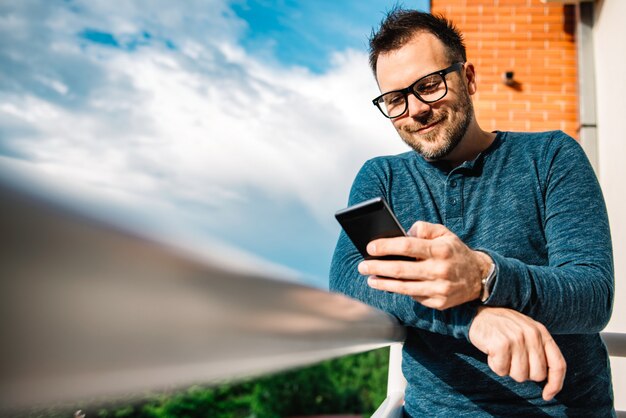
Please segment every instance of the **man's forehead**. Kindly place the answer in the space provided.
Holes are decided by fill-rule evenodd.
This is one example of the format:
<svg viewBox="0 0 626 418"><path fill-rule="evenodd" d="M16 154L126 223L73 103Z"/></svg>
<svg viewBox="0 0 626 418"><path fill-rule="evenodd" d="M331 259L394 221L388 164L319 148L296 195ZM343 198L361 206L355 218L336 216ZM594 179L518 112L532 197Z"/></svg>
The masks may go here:
<svg viewBox="0 0 626 418"><path fill-rule="evenodd" d="M379 86L383 90L387 90L403 88L420 77L449 65L445 47L441 41L434 35L428 32L418 32L400 48L380 54L377 61L376 74Z"/></svg>

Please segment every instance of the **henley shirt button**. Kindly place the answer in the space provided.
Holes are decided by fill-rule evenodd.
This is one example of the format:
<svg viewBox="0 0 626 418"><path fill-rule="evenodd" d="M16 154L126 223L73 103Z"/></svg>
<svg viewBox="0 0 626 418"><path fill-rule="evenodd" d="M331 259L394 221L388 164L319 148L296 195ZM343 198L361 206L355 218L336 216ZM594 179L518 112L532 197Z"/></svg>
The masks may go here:
<svg viewBox="0 0 626 418"><path fill-rule="evenodd" d="M452 205L456 205L457 204L457 200L456 199L452 199L451 202Z"/></svg>
<svg viewBox="0 0 626 418"><path fill-rule="evenodd" d="M450 187L455 188L457 186L457 182L456 180L452 180L450 183Z"/></svg>

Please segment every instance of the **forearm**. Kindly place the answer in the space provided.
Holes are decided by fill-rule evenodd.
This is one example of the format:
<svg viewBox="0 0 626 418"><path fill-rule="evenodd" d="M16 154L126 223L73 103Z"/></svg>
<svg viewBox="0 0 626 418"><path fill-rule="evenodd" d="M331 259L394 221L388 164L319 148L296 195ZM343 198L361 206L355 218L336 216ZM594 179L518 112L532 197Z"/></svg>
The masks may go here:
<svg viewBox="0 0 626 418"><path fill-rule="evenodd" d="M499 270L492 297L488 301L490 305L509 307L525 314L542 323L553 333L596 333L606 325L610 317L614 293L613 260L608 218L601 191L593 171L580 146L573 139L556 136L551 142L543 164L545 171L540 175L544 198L544 206L539 208L544 217L540 236L545 238L545 259L541 261L540 251L533 255L534 263L499 254L497 250L490 254Z"/></svg>
<svg viewBox="0 0 626 418"><path fill-rule="evenodd" d="M491 306L509 307L530 317L543 324L554 334L596 333L603 329L610 318L614 293L612 265L580 264L565 266L532 266L515 259L504 257L496 253L489 253L495 263L498 271L497 279L487 304Z"/></svg>

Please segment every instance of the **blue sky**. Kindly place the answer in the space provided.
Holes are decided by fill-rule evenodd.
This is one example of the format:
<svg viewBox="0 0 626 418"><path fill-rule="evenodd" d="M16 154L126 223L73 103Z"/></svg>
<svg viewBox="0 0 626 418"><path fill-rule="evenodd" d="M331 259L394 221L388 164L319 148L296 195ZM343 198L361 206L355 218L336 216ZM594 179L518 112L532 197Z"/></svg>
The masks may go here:
<svg viewBox="0 0 626 418"><path fill-rule="evenodd" d="M277 60L284 64L298 65L306 67L315 72L322 72L328 69L329 60L333 52L349 48L365 51L367 47L367 39L372 27L380 21L392 3L388 1L335 1L331 0L311 1L274 1L252 0L233 3L232 8L241 19L245 20L248 26L241 44L250 52L260 51L260 55ZM413 3L425 5L426 1Z"/></svg>
<svg viewBox="0 0 626 418"><path fill-rule="evenodd" d="M93 210L110 211L130 222L151 223L167 230L176 229L244 250L298 272L307 282L324 288L332 251L339 229L332 215L345 204L351 182L362 162L376 155L401 152L406 148L369 101L378 91L367 66L366 39L394 1L191 0L183 3L162 0L121 2L25 0L0 4L0 163L32 172L92 203ZM404 6L426 9L428 1L406 2Z"/></svg>

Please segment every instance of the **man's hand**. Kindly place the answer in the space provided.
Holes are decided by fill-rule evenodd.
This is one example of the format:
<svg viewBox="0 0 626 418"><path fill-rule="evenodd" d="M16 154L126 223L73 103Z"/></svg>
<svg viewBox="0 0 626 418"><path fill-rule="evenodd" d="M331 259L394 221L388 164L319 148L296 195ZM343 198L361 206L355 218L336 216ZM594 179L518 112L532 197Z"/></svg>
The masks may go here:
<svg viewBox="0 0 626 418"><path fill-rule="evenodd" d="M544 400L549 401L562 389L566 371L566 363L559 348L545 327L540 323L516 311L506 308L480 307L470 327L469 338L472 344L481 351L488 355L488 365L498 376L509 376L517 382L523 382L529 380L540 382L547 379L542 395Z"/></svg>
<svg viewBox="0 0 626 418"><path fill-rule="evenodd" d="M373 256L396 255L408 256L417 259L412 261L367 260L360 263L358 269L361 274L369 275L368 284L375 289L408 295L423 305L435 309L443 310L479 298L481 289L481 281L487 274L492 261L486 253L471 250L457 236L442 225L418 221L414 224L408 233L409 237L401 237L375 240L368 244L368 253Z"/></svg>

